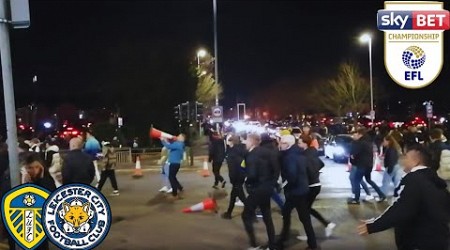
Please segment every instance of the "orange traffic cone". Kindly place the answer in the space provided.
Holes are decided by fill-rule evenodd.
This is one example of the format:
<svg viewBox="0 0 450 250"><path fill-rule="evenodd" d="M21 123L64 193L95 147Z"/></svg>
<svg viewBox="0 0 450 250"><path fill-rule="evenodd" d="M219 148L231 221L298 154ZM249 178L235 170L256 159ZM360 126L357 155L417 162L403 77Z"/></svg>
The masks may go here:
<svg viewBox="0 0 450 250"><path fill-rule="evenodd" d="M141 170L141 165L139 156L136 156L136 164L133 176L135 178L139 178L143 176L142 169Z"/></svg>
<svg viewBox="0 0 450 250"><path fill-rule="evenodd" d="M201 176L204 177L209 177L210 175L209 169L208 162L205 158L203 162L203 169L201 171Z"/></svg>
<svg viewBox="0 0 450 250"><path fill-rule="evenodd" d="M210 198L206 198L206 199L199 203L187 208L183 209L183 213L201 212L202 211L208 210L212 210L216 211L217 205L216 201L214 199Z"/></svg>
<svg viewBox="0 0 450 250"><path fill-rule="evenodd" d="M176 136L169 134L154 128L151 128L149 132L149 135L151 138L160 139L162 138L170 140L175 140L176 138Z"/></svg>

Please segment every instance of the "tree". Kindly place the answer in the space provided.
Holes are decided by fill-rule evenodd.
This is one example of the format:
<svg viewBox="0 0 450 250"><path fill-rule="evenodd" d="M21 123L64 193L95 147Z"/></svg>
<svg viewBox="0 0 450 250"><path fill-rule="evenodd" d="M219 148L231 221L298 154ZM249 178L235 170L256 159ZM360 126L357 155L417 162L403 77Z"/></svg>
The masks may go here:
<svg viewBox="0 0 450 250"><path fill-rule="evenodd" d="M210 106L214 105L216 93L220 96L222 95L223 89L221 85L216 83L212 73L208 73L204 74L200 72L198 72L198 81L196 91L196 100L202 103L206 106Z"/></svg>
<svg viewBox="0 0 450 250"><path fill-rule="evenodd" d="M370 90L370 85L367 79L363 78L357 65L350 62L340 64L339 68L339 72L336 78L329 81L323 84L319 84L314 90L315 99L320 107L338 116L341 116L348 112L356 113L360 113L368 110L369 106Z"/></svg>

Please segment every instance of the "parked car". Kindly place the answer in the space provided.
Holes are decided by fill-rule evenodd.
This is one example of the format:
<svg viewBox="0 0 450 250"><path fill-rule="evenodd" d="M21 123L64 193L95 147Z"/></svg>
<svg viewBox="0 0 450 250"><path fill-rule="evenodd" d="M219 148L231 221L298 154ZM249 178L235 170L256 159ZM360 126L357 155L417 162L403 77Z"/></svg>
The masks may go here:
<svg viewBox="0 0 450 250"><path fill-rule="evenodd" d="M336 162L347 162L348 160L349 155L351 146L353 140L350 134L339 134L334 136L330 136L330 138L326 142L324 146L324 153L326 157L335 161Z"/></svg>

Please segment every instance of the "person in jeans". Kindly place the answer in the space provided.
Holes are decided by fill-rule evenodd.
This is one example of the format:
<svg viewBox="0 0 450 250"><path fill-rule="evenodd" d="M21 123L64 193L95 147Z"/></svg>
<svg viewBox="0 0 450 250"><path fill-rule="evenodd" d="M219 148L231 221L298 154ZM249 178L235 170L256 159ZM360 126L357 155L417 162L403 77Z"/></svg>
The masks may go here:
<svg viewBox="0 0 450 250"><path fill-rule="evenodd" d="M289 240L290 232L292 210L295 208L302 223L307 236L308 249L317 249L317 244L314 230L311 221L310 212L310 208L308 200L309 188L308 173L307 175L308 162L307 158L301 154L301 150L296 143L295 137L292 135L285 135L280 139L281 159L281 174L283 181L288 181L284 188L286 200L282 211L283 219L283 226L278 243L279 248L283 249L285 241Z"/></svg>
<svg viewBox="0 0 450 250"><path fill-rule="evenodd" d="M313 204L321 190L320 175L320 170L324 167L324 163L320 160L317 149L312 146L312 137L308 135L304 135L300 137L298 143L299 147L304 150L302 154L306 157L308 164L307 169L309 184L308 204L309 206L311 215L321 222L325 228L325 233L326 237L331 237L333 230L337 225L327 220L316 210L312 208ZM307 240L307 236L298 236L297 238L300 240Z"/></svg>
<svg viewBox="0 0 450 250"><path fill-rule="evenodd" d="M366 193L365 200L368 201L375 199L371 194L371 192L367 184L364 180L361 180L361 187L365 192ZM354 178L355 174L357 170L357 167L353 166L352 167L350 171L349 179L351 183ZM354 200L355 195L352 188L352 197Z"/></svg>
<svg viewBox="0 0 450 250"><path fill-rule="evenodd" d="M389 186L391 182L394 184L394 188L396 188L400 182L401 178L401 169L399 163L399 156L401 153L401 148L400 146L392 135L387 135L384 139L382 144L385 149L384 160L384 164L385 170L383 176L383 183L382 187L384 194L388 194L389 190Z"/></svg>
<svg viewBox="0 0 450 250"><path fill-rule="evenodd" d="M359 128L353 135L354 140L352 144L350 157L352 165L356 167L354 175L351 181L352 183L352 187L355 197L348 200L348 204L360 204L360 188L361 182L364 176L367 183L371 185L379 195L377 201L381 202L385 200L386 198L385 194L381 190L371 179L371 174L373 166L373 147L369 136L368 136L365 128Z"/></svg>
<svg viewBox="0 0 450 250"><path fill-rule="evenodd" d="M225 143L223 137L218 133L220 132L214 132L211 137L211 139L209 147L209 162L212 162L213 173L215 178L213 188L218 189L218 186L220 182L222 188L224 188L226 183L225 179L221 176L220 172L225 156Z"/></svg>
<svg viewBox="0 0 450 250"><path fill-rule="evenodd" d="M162 183L163 187L159 190L159 192L166 193L172 193L172 190L169 179L169 167L170 165L168 161L168 149L164 147L161 150L161 156L159 161L158 159L158 164L161 165L161 171Z"/></svg>
<svg viewBox="0 0 450 250"><path fill-rule="evenodd" d="M184 149L184 134L179 134L176 141L170 143L167 139L161 137L161 141L164 147L166 147L169 151L169 155L168 159L169 165L169 180L171 184L172 190L172 195L171 200L176 200L182 198L178 195L178 191L183 191L183 188L179 182L176 176L180 168L183 159Z"/></svg>
<svg viewBox="0 0 450 250"><path fill-rule="evenodd" d="M244 160L246 153L245 145L241 144L239 136L233 135L227 139L228 149L226 158L229 171L230 182L232 185L232 190L230 196L229 206L226 212L222 214L222 218L226 219L230 219L233 217L231 215L235 205L236 198L240 198L240 201L245 202L246 199L244 191L243 186L245 179L245 174L241 167L242 161Z"/></svg>
<svg viewBox="0 0 450 250"><path fill-rule="evenodd" d="M100 163L103 168L101 174L100 180L98 185L98 189L100 192L102 188L108 178L110 179L113 190L112 196L119 196L119 192L115 173L116 159L116 153L113 147L112 148L110 142L104 142L103 145L102 154L103 158L102 156Z"/></svg>
<svg viewBox="0 0 450 250"><path fill-rule="evenodd" d="M275 172L273 162L271 162L270 153L266 148L260 147L261 138L259 134L248 134L245 142L248 152L245 158L245 162L244 167L246 175L246 179L245 183L248 194L242 215L242 219L250 242L250 249L259 249L256 242L253 224L255 220L255 212L258 206L261 210L268 235L268 249L275 249L275 230L271 215L270 199L273 192L274 174Z"/></svg>

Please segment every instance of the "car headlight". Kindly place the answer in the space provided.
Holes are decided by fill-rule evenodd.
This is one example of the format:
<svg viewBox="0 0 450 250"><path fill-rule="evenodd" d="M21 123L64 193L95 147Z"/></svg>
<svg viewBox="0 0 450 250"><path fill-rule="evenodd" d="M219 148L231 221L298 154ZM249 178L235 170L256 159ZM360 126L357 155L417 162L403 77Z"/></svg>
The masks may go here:
<svg viewBox="0 0 450 250"><path fill-rule="evenodd" d="M343 147L339 146L337 148L336 146L334 153L337 155L344 155L345 153L345 151Z"/></svg>

